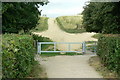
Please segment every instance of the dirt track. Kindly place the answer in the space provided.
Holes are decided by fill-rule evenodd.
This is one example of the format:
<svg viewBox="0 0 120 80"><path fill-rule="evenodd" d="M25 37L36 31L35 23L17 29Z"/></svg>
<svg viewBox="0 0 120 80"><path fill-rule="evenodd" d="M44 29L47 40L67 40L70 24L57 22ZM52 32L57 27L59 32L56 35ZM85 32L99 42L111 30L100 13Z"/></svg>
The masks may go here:
<svg viewBox="0 0 120 80"><path fill-rule="evenodd" d="M62 56L48 57L44 58L46 57L42 57L42 58L39 56L36 58L45 69L47 73L47 77L50 78L104 78L98 73L97 73L93 67L89 66L88 62L89 58L93 55L80 55L78 56Z"/></svg>
<svg viewBox="0 0 120 80"><path fill-rule="evenodd" d="M102 76L101 76L90 66L89 66L88 62L89 58L93 55L80 55L78 56L64 56L48 57L44 57L36 56L36 58L34 59L38 60L41 65L45 68L48 78L102 78ZM67 33L63 31L58 27L56 22L55 19L49 19L48 22L49 27L47 31L42 32L38 33L33 33L36 34L41 35L45 37L48 37L54 41L59 42L75 42L92 41L96 41L96 39L90 37L96 33L87 33L73 34ZM65 50L68 48L64 45L57 45L57 48L60 50ZM80 48L80 46L78 45L72 45L72 49L75 49L73 50Z"/></svg>
<svg viewBox="0 0 120 80"><path fill-rule="evenodd" d="M83 33L73 34L67 33L63 31L59 28L55 19L54 18L50 18L48 21L48 30L43 32L34 32L34 34L36 34L41 35L45 37L49 37L51 39L56 42L76 42L91 41L96 41L98 40L91 37L91 36L95 34L96 33L89 33L87 32ZM60 50L67 50L67 46L65 45L57 45L57 48ZM78 45L72 45L72 50L76 50L81 47Z"/></svg>

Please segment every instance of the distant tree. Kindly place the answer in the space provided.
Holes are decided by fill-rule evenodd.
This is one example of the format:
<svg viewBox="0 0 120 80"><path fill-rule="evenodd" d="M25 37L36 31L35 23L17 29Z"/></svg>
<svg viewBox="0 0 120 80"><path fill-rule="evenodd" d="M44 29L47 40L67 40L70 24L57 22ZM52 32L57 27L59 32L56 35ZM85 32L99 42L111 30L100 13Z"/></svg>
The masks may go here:
<svg viewBox="0 0 120 80"><path fill-rule="evenodd" d="M43 17L47 17L47 15L45 14L43 14Z"/></svg>
<svg viewBox="0 0 120 80"><path fill-rule="evenodd" d="M103 3L97 2L90 2L90 4L86 5L84 8L84 10L82 14L83 14L83 24L86 30L86 31L90 32L94 32L107 33L120 33L120 13L119 15L120 11L120 7L119 9L120 5L120 2L108 2L110 3L102 2Z"/></svg>
<svg viewBox="0 0 120 80"><path fill-rule="evenodd" d="M3 2L2 5L2 25L3 25L2 29L3 33L17 33L22 30L24 30L24 32L27 32L31 29L35 27L36 27L37 23L39 19L39 15L41 15L41 14L38 9L39 5L43 5L46 3L42 2L37 3L35 2L12 2L6 3L8 2Z"/></svg>

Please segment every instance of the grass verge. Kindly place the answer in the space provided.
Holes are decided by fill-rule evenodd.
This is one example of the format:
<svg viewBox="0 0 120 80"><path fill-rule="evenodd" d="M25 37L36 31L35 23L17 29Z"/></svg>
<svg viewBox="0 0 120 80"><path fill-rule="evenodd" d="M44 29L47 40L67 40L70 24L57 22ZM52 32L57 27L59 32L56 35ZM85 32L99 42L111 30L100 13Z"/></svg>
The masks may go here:
<svg viewBox="0 0 120 80"><path fill-rule="evenodd" d="M82 33L87 31L82 27L82 17L80 16L63 16L61 17L56 18L57 23L61 30L62 30L69 33Z"/></svg>
<svg viewBox="0 0 120 80"><path fill-rule="evenodd" d="M68 56L81 55L83 54L74 52L69 52L63 53L58 52L56 53L42 53L41 56L43 57L47 57L58 56L67 55Z"/></svg>
<svg viewBox="0 0 120 80"><path fill-rule="evenodd" d="M38 21L38 25L33 29L29 32L40 32L44 31L48 29L48 19L50 18L46 17L40 17L40 20Z"/></svg>
<svg viewBox="0 0 120 80"><path fill-rule="evenodd" d="M36 61L34 64L33 68L31 72L31 73L28 78L47 78L47 75L43 67Z"/></svg>
<svg viewBox="0 0 120 80"><path fill-rule="evenodd" d="M118 75L114 72L111 71L107 69L108 68L104 66L101 62L101 61L98 56L94 56L90 58L89 61L90 66L94 67L96 71L100 73L103 77L104 78L118 78Z"/></svg>

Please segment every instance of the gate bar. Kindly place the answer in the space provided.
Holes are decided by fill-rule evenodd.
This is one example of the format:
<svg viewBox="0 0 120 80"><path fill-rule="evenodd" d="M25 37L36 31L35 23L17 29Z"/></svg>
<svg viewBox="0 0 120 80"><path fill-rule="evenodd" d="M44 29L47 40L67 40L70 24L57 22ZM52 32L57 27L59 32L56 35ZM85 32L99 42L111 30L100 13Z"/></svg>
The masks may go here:
<svg viewBox="0 0 120 80"><path fill-rule="evenodd" d="M37 42L37 49L38 51L36 52L41 54L41 52L80 52L85 53L86 51L86 46L85 42ZM43 44L54 44L54 50L52 51L42 51L41 46ZM68 49L69 51L56 51L56 45L58 44L68 44ZM82 44L82 51L70 51L71 48L71 44Z"/></svg>

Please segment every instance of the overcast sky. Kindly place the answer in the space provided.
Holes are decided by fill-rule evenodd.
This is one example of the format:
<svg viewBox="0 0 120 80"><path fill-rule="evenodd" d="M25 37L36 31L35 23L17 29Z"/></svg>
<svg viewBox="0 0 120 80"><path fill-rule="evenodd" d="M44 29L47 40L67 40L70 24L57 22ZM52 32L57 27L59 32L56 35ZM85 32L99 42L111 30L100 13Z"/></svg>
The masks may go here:
<svg viewBox="0 0 120 80"><path fill-rule="evenodd" d="M82 12L83 10L83 6L84 6L86 1L90 1L88 0L49 0L49 2L51 2L46 5L40 7L39 10L43 9L42 10L42 14L46 14L48 18L49 17L55 17L62 16L71 15L75 15Z"/></svg>

